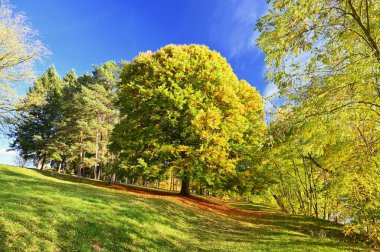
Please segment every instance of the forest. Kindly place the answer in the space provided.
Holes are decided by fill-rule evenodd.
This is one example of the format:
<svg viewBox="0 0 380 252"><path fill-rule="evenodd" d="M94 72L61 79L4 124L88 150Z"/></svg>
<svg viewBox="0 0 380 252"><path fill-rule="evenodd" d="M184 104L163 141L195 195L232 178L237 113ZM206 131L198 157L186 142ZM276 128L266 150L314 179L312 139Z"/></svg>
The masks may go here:
<svg viewBox="0 0 380 252"><path fill-rule="evenodd" d="M193 44L169 44L155 51L142 52L130 61L110 61L92 67L92 72L77 76L75 68L61 77L53 64L38 76L34 76L33 64L50 53L37 38L22 15L14 15L9 3L0 1L0 122L2 133L12 139L9 149L18 151L21 166L28 162L38 169L106 182L110 184L126 184L174 191L184 197L199 195L248 201L258 196L289 214L307 216L342 224L343 234L351 239L364 241L369 246L376 248L380 245L380 39L380 2L376 0L322 0L317 2L306 0L271 0L266 14L260 17L254 29L258 32L257 45L265 55L267 85L273 85L276 91L264 98L252 83L239 79L225 57L205 45ZM22 99L16 99L14 86L31 79L33 83Z"/></svg>

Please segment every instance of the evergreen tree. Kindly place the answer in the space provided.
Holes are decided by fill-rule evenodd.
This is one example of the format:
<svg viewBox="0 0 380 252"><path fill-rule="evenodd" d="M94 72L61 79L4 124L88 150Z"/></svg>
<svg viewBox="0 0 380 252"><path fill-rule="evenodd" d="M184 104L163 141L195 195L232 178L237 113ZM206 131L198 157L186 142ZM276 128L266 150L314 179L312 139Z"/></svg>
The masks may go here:
<svg viewBox="0 0 380 252"><path fill-rule="evenodd" d="M100 179L102 174L102 169L106 166L110 165L113 157L108 150L108 140L117 116L116 110L113 104L114 95L119 73L119 66L114 62L108 62L100 66L96 66L92 75L83 75L77 79L74 72L69 73L64 79L67 83L64 90L63 111L63 116L59 126L57 143L61 143L67 157L67 163L72 168L76 168L78 176L84 176L86 171L93 169L93 178Z"/></svg>
<svg viewBox="0 0 380 252"><path fill-rule="evenodd" d="M43 169L47 162L57 158L59 155L54 148L50 148L48 147L54 144L54 136L56 133L56 124L61 118L62 114L61 99L63 84L59 76L54 67L50 67L44 74L37 79L33 86L28 92L26 98L24 99L19 107L19 117L15 128L12 135L15 139L12 145L12 147L21 151L21 155L27 159L33 159L36 161L37 167Z"/></svg>

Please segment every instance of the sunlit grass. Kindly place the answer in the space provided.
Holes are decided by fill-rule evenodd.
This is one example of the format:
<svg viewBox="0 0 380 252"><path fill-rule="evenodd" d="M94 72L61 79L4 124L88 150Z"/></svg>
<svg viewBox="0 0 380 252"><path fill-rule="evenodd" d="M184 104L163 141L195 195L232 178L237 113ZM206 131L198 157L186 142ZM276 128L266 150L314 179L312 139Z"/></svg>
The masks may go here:
<svg viewBox="0 0 380 252"><path fill-rule="evenodd" d="M148 196L119 191L87 184L64 180L65 176L57 179L34 170L12 167L0 166L0 251L92 251L96 250L105 251L216 251L246 251L269 250L306 251L328 251L357 250L361 249L345 242L339 226L320 220L277 213L263 205L240 202L230 204L241 209L260 211L264 216L234 215L229 216L189 206L180 201L178 197L164 196Z"/></svg>

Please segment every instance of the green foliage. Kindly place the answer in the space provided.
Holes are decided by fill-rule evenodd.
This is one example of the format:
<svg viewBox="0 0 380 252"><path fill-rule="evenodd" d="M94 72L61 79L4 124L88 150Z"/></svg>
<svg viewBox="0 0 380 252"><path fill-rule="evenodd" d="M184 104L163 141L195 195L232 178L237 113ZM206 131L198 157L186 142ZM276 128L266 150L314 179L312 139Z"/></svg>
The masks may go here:
<svg viewBox="0 0 380 252"><path fill-rule="evenodd" d="M378 127L380 102L379 82L380 56L380 3L376 1L343 0L345 1L325 0L316 2L304 0L296 1L276 0L271 2L270 12L259 20L258 27L261 33L258 43L265 53L268 66L267 77L269 82L276 84L283 103L281 108L274 112L271 124L272 146L269 150L267 169L271 169L278 182L277 187L273 189L284 208L295 213L311 214L311 210L325 213L324 218L351 221L346 233L365 233L371 242L379 243L378 231L379 227L380 181L378 164L380 147L378 141L380 136Z"/></svg>
<svg viewBox="0 0 380 252"><path fill-rule="evenodd" d="M84 75L77 79L73 74L69 74L65 77L67 84L65 91L66 98L63 102L65 116L60 123L57 141L62 143L62 147L66 152L66 158L68 165L75 164L78 170L77 172L78 176L84 176L84 170L89 168L93 170L94 178L101 178L102 172L110 169L113 157L108 150L108 142L109 136L117 119L117 113L116 109L113 105L113 101L115 93L115 88L119 73L119 66L114 62L110 61L100 66L96 66L92 75Z"/></svg>
<svg viewBox="0 0 380 252"><path fill-rule="evenodd" d="M62 80L58 75L53 67L49 68L43 75L38 78L19 107L19 116L15 122L14 132L11 136L15 139L12 147L21 151L23 158L36 160L37 168L43 169L48 163L59 171L63 169L69 172L73 170L80 176L86 176L92 169L94 178L101 178L103 171L108 171L112 165L113 156L108 150L110 132L117 119L117 111L113 104L119 72L119 66L114 62L108 62L100 66L95 66L92 76L87 74L77 78L74 70L70 71Z"/></svg>
<svg viewBox="0 0 380 252"><path fill-rule="evenodd" d="M117 103L120 109L121 121L115 128L112 140L112 148L119 153L120 166L142 170L151 177L159 177L173 170L183 181L183 193L188 195L188 183L190 179L204 186L227 189L236 186L231 183L238 172L249 172L255 165L255 157L260 150L265 128L263 120L263 102L258 92L245 81L239 81L226 61L217 52L209 50L206 46L190 45L177 46L169 45L154 53L150 52L142 53L122 70Z"/></svg>
<svg viewBox="0 0 380 252"><path fill-rule="evenodd" d="M61 81L59 76L54 67L50 67L46 72L35 81L34 85L27 94L27 96L19 107L19 117L16 118L14 131L13 131L12 135L15 139L12 145L12 147L21 151L21 155L26 159L34 159L39 165L43 165L49 159L57 155L55 149L50 147L53 143L56 130L55 124L61 119L62 109L60 101L63 84Z"/></svg>

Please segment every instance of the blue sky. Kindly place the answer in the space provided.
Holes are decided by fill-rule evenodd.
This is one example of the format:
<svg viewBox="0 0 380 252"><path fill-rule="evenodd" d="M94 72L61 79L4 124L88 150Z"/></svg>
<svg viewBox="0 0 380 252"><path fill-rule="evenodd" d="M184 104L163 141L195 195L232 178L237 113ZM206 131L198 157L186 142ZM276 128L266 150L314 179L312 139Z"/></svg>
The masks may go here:
<svg viewBox="0 0 380 252"><path fill-rule="evenodd" d="M257 34L254 30L256 20L267 11L266 0L78 0L74 1L58 0L14 0L10 2L15 6L15 12L24 12L33 26L39 33L38 37L50 51L51 55L38 65L36 72L40 73L53 63L62 76L73 68L80 74L92 71L91 66L100 64L109 60L132 60L140 52L150 50L154 51L167 44L204 44L215 50L219 51L228 60L238 77L247 81L258 89L262 95L269 92L265 84L264 76L265 66L263 53L254 45ZM8 139L0 139L0 163L13 163L15 152L4 152L8 146Z"/></svg>

